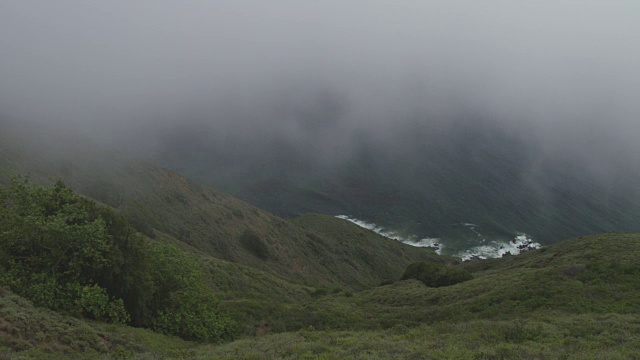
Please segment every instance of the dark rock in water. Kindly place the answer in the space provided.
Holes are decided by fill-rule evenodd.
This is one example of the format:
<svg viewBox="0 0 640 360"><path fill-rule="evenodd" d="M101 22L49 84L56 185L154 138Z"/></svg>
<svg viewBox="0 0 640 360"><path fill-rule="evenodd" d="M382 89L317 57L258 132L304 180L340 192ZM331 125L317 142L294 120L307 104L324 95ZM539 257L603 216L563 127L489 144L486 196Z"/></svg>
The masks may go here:
<svg viewBox="0 0 640 360"><path fill-rule="evenodd" d="M527 239L520 244L516 246L519 251L520 249L520 252L536 249L537 247L531 239Z"/></svg>
<svg viewBox="0 0 640 360"><path fill-rule="evenodd" d="M466 261L479 260L484 260L485 258L478 255L473 255L464 260Z"/></svg>

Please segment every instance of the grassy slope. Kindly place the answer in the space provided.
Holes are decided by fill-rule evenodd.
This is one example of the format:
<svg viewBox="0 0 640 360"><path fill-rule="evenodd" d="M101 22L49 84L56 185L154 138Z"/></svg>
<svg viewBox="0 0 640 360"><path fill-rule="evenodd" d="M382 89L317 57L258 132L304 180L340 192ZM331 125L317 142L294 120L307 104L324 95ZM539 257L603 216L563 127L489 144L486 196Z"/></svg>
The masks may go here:
<svg viewBox="0 0 640 360"><path fill-rule="evenodd" d="M474 271L474 279L466 282L447 287L429 288L416 281L403 281L358 293L351 297L329 296L313 305L318 317L314 326L326 329L383 329L398 323L410 326L442 322L486 319L506 319L525 318L534 313L544 313L552 311L575 314L594 313L603 314L612 312L622 314L635 314L640 312L640 265L636 263L640 255L640 234L607 234L569 240L518 256L466 263L462 266Z"/></svg>
<svg viewBox="0 0 640 360"><path fill-rule="evenodd" d="M640 316L640 266L636 261L640 254L640 234L607 234L568 240L546 248L517 256L494 260L465 263L465 267L474 271L474 280L448 287L430 288L415 280L403 281L346 296L342 294L325 296L309 305L309 313L316 317L310 324L316 331L304 330L261 338L243 340L198 351L201 357L232 358L238 354L258 358L264 355L286 358L408 358L495 359L512 358L535 359L562 358L633 359L640 353Z"/></svg>
<svg viewBox="0 0 640 360"><path fill-rule="evenodd" d="M344 331L311 331L305 330L237 341L219 346L210 346L197 349L195 359L261 359L265 358L292 359L511 359L636 359L640 349L640 341L637 336L640 326L637 316L612 314L604 315L561 315L551 314L523 321L479 320L451 323L442 323L414 328L398 326L384 330Z"/></svg>
<svg viewBox="0 0 640 360"><path fill-rule="evenodd" d="M568 358L633 359L640 351L640 318L637 314L640 309L640 266L633 261L640 256L640 234L608 234L570 240L519 256L465 263L465 267L474 271L475 279L449 287L429 288L413 279L354 293L342 291L315 297L302 287L290 294L290 284L279 287L278 283L264 283L273 293L264 288L243 288L245 280L261 275L261 271L249 268L239 274L235 264L217 261L211 271L218 274L215 278L238 282L227 300L234 301L233 294L257 291L254 299L244 299L266 309L283 298L288 300L288 307L277 307L267 320L273 322L272 334L262 337L249 336L223 345L195 345L143 331L76 320L38 309L9 293L0 299L0 309L5 326L0 329L6 354L25 348L28 354L44 355L48 350L58 351L51 357L67 357L59 352L66 351L85 356L109 350L136 353L138 357L186 355L190 358L284 358L289 359L312 358L370 358L531 359ZM233 274L219 275L231 269ZM52 324L37 328L39 323ZM11 334L10 328L19 329ZM283 325L291 328L276 328Z"/></svg>
<svg viewBox="0 0 640 360"><path fill-rule="evenodd" d="M60 144L61 135L27 136L22 130L4 128L0 135L0 176L29 172L38 181L59 177L81 192L128 213L155 221L157 238L178 243L185 249L201 254L211 269L211 285L221 293L224 305L242 325L241 334L252 335L258 323L269 321L275 334L259 338L248 337L226 345L197 346L144 331L77 320L32 307L29 303L5 291L0 298L2 356L46 357L67 358L71 354L90 358L108 351L113 355L135 353L140 357L155 358L160 356L221 357L347 358L431 358L561 358L566 357L631 358L640 351L638 312L640 308L640 267L634 262L640 255L640 234L612 234L573 239L516 257L466 263L461 265L475 273L472 281L433 290L416 281L402 281L357 292L387 279L398 279L407 263L420 258L433 259L430 252L391 242L343 221L320 215L308 215L289 221L271 215L232 198L194 184L172 172L116 154L103 153L78 139ZM264 259L239 244L239 237L248 229L267 244L268 256ZM47 151L39 151L37 144L43 144ZM326 286L326 291L318 291L318 286Z"/></svg>
<svg viewBox="0 0 640 360"><path fill-rule="evenodd" d="M35 307L28 301L6 290L0 288L0 358L9 358L18 357L27 359L38 358L81 358L94 359L104 354L110 353L114 356L136 355L151 358L159 354L182 354L193 348L193 344L171 337L164 336L147 330L87 321L61 315L51 311Z"/></svg>

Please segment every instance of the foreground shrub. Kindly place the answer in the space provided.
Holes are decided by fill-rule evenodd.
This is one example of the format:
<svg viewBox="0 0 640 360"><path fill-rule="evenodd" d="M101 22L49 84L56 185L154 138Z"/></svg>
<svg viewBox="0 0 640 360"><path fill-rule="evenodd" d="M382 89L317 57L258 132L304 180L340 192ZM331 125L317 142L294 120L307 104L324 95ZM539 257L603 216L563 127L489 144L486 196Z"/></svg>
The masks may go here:
<svg viewBox="0 0 640 360"><path fill-rule="evenodd" d="M36 305L73 315L114 323L128 323L133 325L153 328L167 334L176 335L192 340L213 341L229 337L232 332L232 323L228 317L220 312L213 291L206 285L204 268L199 260L174 246L151 242L136 232L124 217L107 208L98 206L94 202L76 195L60 182L49 188L30 185L27 180L15 179L8 188L0 188L0 286L7 286L16 293L30 300Z"/></svg>
<svg viewBox="0 0 640 360"><path fill-rule="evenodd" d="M234 325L230 317L220 311L218 307L218 301L211 292L206 283L205 273L200 262L195 258L172 245L157 244L151 248L153 265L153 276L157 281L158 287L154 301L154 315L151 325L153 329L166 334L179 336L188 340L211 341L231 338L234 331Z"/></svg>
<svg viewBox="0 0 640 360"><path fill-rule="evenodd" d="M37 305L73 314L110 322L123 322L128 319L121 299L114 293L109 294L102 281L106 276L117 279L121 253L116 239L108 229L104 219L99 216L95 203L75 195L60 182L49 188L30 186L26 180L14 180L11 186L0 190L0 245L2 249L0 281L17 293L30 299Z"/></svg>

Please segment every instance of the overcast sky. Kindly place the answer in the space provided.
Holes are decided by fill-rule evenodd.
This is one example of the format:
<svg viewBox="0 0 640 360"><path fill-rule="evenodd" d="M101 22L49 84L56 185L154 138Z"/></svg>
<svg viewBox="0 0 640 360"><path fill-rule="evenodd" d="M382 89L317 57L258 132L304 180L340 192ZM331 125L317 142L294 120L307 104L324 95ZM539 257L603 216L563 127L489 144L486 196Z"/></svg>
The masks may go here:
<svg viewBox="0 0 640 360"><path fill-rule="evenodd" d="M610 138L635 150L640 125L640 1L619 1L495 1L379 1L371 0L173 1L3 0L0 4L0 114L20 116L51 123L71 124L108 137L141 124L168 125L202 122L238 133L255 131L297 136L300 125L290 118L306 113L303 128L351 133L366 130L375 134L420 118L440 119L441 123L461 113L476 113L516 128L535 128L552 140L558 129L575 129L575 133L606 130Z"/></svg>

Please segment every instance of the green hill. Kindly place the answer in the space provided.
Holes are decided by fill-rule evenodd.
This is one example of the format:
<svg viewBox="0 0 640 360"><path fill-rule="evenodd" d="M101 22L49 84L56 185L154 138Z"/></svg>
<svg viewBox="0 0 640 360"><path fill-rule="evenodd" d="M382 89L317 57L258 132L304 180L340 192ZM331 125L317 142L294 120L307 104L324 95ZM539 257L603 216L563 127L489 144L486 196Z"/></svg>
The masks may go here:
<svg viewBox="0 0 640 360"><path fill-rule="evenodd" d="M4 327L0 328L6 354L24 354L41 357L64 358L72 354L90 358L98 353L127 354L142 358L151 356L173 358L283 358L287 359L314 358L365 359L369 358L526 359L580 359L584 358L633 359L640 350L638 310L640 306L638 266L632 261L640 255L640 234L608 234L570 240L518 256L464 263L465 268L473 271L474 280L447 287L430 288L415 280L399 281L360 292L343 292L295 299L287 321L291 324L301 321L291 315L304 316L303 326L258 337L248 336L226 344L206 345L182 342L146 331L73 319L32 307L29 303L5 291L0 301Z"/></svg>
<svg viewBox="0 0 640 360"><path fill-rule="evenodd" d="M28 174L38 182L60 179L75 191L110 206L126 216L136 228L152 238L162 232L206 255L259 269L279 278L311 286L341 286L351 289L361 289L397 277L410 262L435 258L433 252L392 242L370 232L366 232L354 225L342 225L343 232L339 237L325 233L323 225L308 229L293 222L273 215L217 191L198 185L174 172L120 154L107 151L80 137L55 129L30 129L22 124L1 124L0 141L0 181L7 183L10 176ZM362 243L371 257L365 261L360 250L348 241L353 238ZM322 216L323 224L342 224L342 221L327 222Z"/></svg>
<svg viewBox="0 0 640 360"><path fill-rule="evenodd" d="M264 355L287 358L410 358L489 359L579 359L583 358L634 359L640 350L640 319L638 315L640 308L640 268L636 260L640 254L640 234L607 234L569 240L521 255L491 260L480 260L464 263L463 267L473 272L474 279L448 287L431 288L415 280L400 281L347 296L343 294L328 295L309 304L309 312L314 315L308 329L264 338L248 339L201 350L201 357L233 358L234 351L258 358Z"/></svg>
<svg viewBox="0 0 640 360"><path fill-rule="evenodd" d="M38 279L23 270L41 263L61 265L37 254L23 258L9 257L26 246L12 229L0 228L0 240L12 246L0 250L3 286L0 290L0 358L190 358L366 359L371 358L530 359L576 358L633 359L640 353L640 289L640 233L615 233L570 239L522 255L460 263L459 259L437 256L430 250L410 247L328 215L308 214L292 219L279 218L236 199L194 183L171 171L119 154L106 151L79 137L53 129L31 130L17 123L0 123L0 179L5 187L12 175L29 174L34 181L49 184L60 178L76 192L101 203L66 200L33 210L26 201L27 212L16 215L18 200L6 201L1 224L15 224L31 241L29 246L41 246L43 241L62 241L60 237L45 237L15 216L24 216L36 225L46 221L53 231L75 231L91 224L106 226L108 237L74 236L79 245L115 241L116 257L105 259L126 269L107 268L117 278L148 279L149 283L127 280L126 284L107 278L100 280L125 299L143 288L151 294L136 294L153 308L163 309L161 296L166 293L176 313L200 304L188 294L217 299L215 309L236 324L230 341L213 344L189 342L147 330L90 319L109 319L104 309L90 306L102 299L87 282L107 276L99 271L79 285L84 293L70 305L49 297L36 297L33 302L17 295L32 296L43 292ZM408 265L424 260L440 268L470 271L472 279L449 286L429 287L416 279L400 280ZM171 331L172 321L158 324L141 316L139 325ZM51 190L33 192L34 199L56 198L61 186L57 185ZM140 264L126 262L141 247L146 250ZM28 288L12 287L19 275ZM89 214L82 218L72 205L77 204ZM45 220L27 216L36 210L42 212ZM89 258L102 259L85 246ZM131 230L125 218L141 232ZM140 273L127 274L127 266ZM45 266L38 275L50 274ZM82 276L96 264L88 264ZM191 321L188 310L182 320ZM59 310L47 310L32 303ZM85 306L79 313L73 306ZM176 314L163 313L173 320ZM77 259L74 252L64 255ZM115 296L107 299L117 304Z"/></svg>

